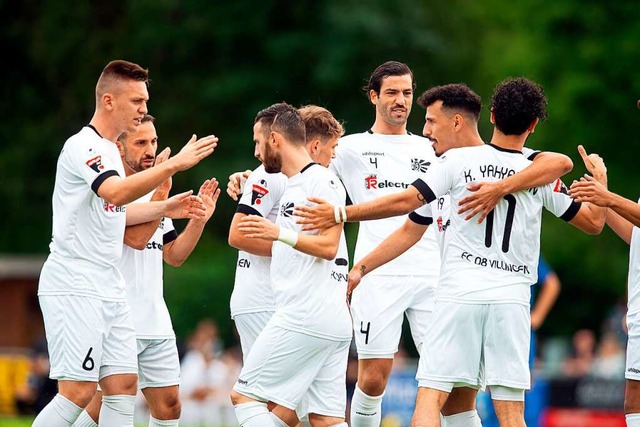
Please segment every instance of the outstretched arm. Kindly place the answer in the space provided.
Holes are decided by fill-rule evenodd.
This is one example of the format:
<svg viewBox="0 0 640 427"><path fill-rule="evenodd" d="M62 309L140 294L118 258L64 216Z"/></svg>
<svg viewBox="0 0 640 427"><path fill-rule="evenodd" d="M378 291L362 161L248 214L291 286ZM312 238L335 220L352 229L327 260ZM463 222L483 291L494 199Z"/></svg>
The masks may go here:
<svg viewBox="0 0 640 427"><path fill-rule="evenodd" d="M424 197L415 186L410 185L407 189L401 192L378 198L374 200L361 204L346 206L346 222L352 222L380 219L407 214L427 203ZM296 206L294 214L302 219L297 222L304 225L303 230L307 230L320 229L332 226L337 223L336 219L341 217L336 214L334 206L321 199L315 198L309 198L308 200L317 204L313 206Z"/></svg>
<svg viewBox="0 0 640 427"><path fill-rule="evenodd" d="M203 201L205 208L204 216L190 219L187 225L181 234L172 242L166 245L163 249L163 257L164 261L173 266L180 266L188 257L192 252L200 238L207 222L212 216L215 210L220 191L218 187L217 179L213 178L204 182L201 186L198 195Z"/></svg>
<svg viewBox="0 0 640 427"><path fill-rule="evenodd" d="M236 212L233 217L229 232L228 243L231 246L237 249L259 256L271 256L272 245L272 241L254 238L248 238L245 233L241 232L238 227L242 219L248 215L240 212Z"/></svg>
<svg viewBox="0 0 640 427"><path fill-rule="evenodd" d="M427 229L428 225L418 224L408 218L403 225L384 240L371 252L355 264L349 273L348 278L348 295L357 287L364 275L396 258L405 252L419 241L422 237Z"/></svg>
<svg viewBox="0 0 640 427"><path fill-rule="evenodd" d="M479 214L477 222L481 223L505 195L527 189L549 184L572 170L573 166L571 159L563 154L551 152L541 152L534 158L532 163L521 171L502 180L495 182L478 182L470 183L466 188L473 192L459 201L458 214L467 213L465 220L469 220Z"/></svg>
<svg viewBox="0 0 640 427"><path fill-rule="evenodd" d="M311 235L300 233L296 233L292 230L284 229L264 218L256 215L247 215L239 221L238 230L243 233L247 239L261 239L270 242L278 240L290 245L297 250L306 254L327 260L334 260L338 251L340 236L342 231L343 225L334 223L332 227L323 229L316 235Z"/></svg>

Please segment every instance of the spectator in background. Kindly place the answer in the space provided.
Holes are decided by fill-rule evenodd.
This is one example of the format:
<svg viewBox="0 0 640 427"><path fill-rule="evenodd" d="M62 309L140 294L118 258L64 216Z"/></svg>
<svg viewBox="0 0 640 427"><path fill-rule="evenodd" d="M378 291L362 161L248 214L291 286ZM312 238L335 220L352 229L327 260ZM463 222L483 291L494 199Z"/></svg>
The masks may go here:
<svg viewBox="0 0 640 427"><path fill-rule="evenodd" d="M624 376L625 368L625 354L624 349L621 345L617 336L611 332L607 332L601 337L591 369L590 375L594 377L606 379L619 379Z"/></svg>
<svg viewBox="0 0 640 427"><path fill-rule="evenodd" d="M540 328L557 299L560 292L561 286L560 280L556 274L547 263L544 258L540 255L538 267L538 280L536 286L532 287L531 304L532 308L531 313L531 338L529 363L532 370L534 366L536 354L536 331Z"/></svg>
<svg viewBox="0 0 640 427"><path fill-rule="evenodd" d="M596 341L594 331L587 329L582 329L575 332L573 338L573 345L572 356L567 359L563 365L563 371L566 376L573 377L581 377L590 374L595 357L595 351Z"/></svg>
<svg viewBox="0 0 640 427"><path fill-rule="evenodd" d="M183 404L182 408L181 423L185 427L225 425L224 406L230 406L228 395L230 388L228 381L230 376L234 381L236 377L228 369L228 365L221 360L222 352L222 346L218 334L218 327L212 319L203 319L198 324L188 343L188 349L182 361L181 370L181 382L180 393ZM232 420L236 417L231 409Z"/></svg>
<svg viewBox="0 0 640 427"><path fill-rule="evenodd" d="M15 395L15 403L19 414L24 415L30 415L39 413L53 398L57 392L57 385L56 381L49 378L49 371L50 367L46 341L39 341L33 348L30 354L29 361L29 374L26 384L16 390Z"/></svg>

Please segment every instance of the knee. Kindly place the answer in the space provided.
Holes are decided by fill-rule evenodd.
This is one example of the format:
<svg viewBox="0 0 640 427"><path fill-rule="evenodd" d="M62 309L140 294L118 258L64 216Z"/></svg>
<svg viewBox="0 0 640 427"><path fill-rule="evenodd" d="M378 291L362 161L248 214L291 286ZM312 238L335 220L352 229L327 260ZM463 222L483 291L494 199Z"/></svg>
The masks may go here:
<svg viewBox="0 0 640 427"><path fill-rule="evenodd" d="M82 408L86 408L89 404L93 398L96 393L97 388L95 383L80 383L73 386L60 387L59 391L61 395L72 402L76 405Z"/></svg>
<svg viewBox="0 0 640 427"><path fill-rule="evenodd" d="M165 420L175 420L180 418L181 412L181 402L178 395L173 394L163 397L158 408L157 407L155 413L154 418Z"/></svg>
<svg viewBox="0 0 640 427"><path fill-rule="evenodd" d="M380 370L366 369L368 370L363 370L359 376L357 383L357 387L364 393L373 397L382 395L384 392L388 378L388 374Z"/></svg>

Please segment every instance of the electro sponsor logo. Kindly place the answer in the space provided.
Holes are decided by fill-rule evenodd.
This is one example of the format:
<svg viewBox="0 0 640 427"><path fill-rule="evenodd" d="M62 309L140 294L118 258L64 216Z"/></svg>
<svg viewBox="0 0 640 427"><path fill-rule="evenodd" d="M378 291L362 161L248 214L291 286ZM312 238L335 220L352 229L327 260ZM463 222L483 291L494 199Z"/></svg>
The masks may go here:
<svg viewBox="0 0 640 427"><path fill-rule="evenodd" d="M450 225L450 221L451 220L447 219L446 224L444 221L441 215L440 217L438 217L436 221L438 228L439 232L445 232L446 230Z"/></svg>
<svg viewBox="0 0 640 427"><path fill-rule="evenodd" d="M238 260L238 264L237 264L239 268L250 268L251 263L250 262L248 259L241 258Z"/></svg>
<svg viewBox="0 0 640 427"><path fill-rule="evenodd" d="M108 202L103 200L103 205L105 212L110 212L114 213L125 212L126 210L126 206L117 206Z"/></svg>
<svg viewBox="0 0 640 427"><path fill-rule="evenodd" d="M423 173L427 171L429 166L431 165L431 162L426 161L422 159L419 159L415 158L411 160L411 170L414 171L418 171Z"/></svg>
<svg viewBox="0 0 640 427"><path fill-rule="evenodd" d="M521 265L511 264L501 260L491 259L484 257L480 256L476 256L468 252L463 251L461 255L461 259L478 266L482 267L486 267L498 270L514 273L530 274L530 271L527 265Z"/></svg>
<svg viewBox="0 0 640 427"><path fill-rule="evenodd" d="M153 241L152 242L148 242L146 245L146 249L157 249L161 251L163 250L163 244Z"/></svg>
<svg viewBox="0 0 640 427"><path fill-rule="evenodd" d="M294 203L293 202L289 202L287 203L283 203L281 206L280 210L280 214L285 217L289 217L293 216L294 207Z"/></svg>
<svg viewBox="0 0 640 427"><path fill-rule="evenodd" d="M100 173L100 171L104 169L104 165L101 164L101 156L99 155L97 156L92 158L86 161L86 165L90 167L94 172L99 173Z"/></svg>
<svg viewBox="0 0 640 427"><path fill-rule="evenodd" d="M256 204L257 205L261 204L261 199L269 193L268 189L266 187L266 180L260 180L259 184L253 184L252 189L251 203L252 205Z"/></svg>
<svg viewBox="0 0 640 427"><path fill-rule="evenodd" d="M371 174L365 178L365 188L368 190L373 189L396 188L408 189L409 185L405 183L399 182L395 182L387 180L378 180L377 174Z"/></svg>

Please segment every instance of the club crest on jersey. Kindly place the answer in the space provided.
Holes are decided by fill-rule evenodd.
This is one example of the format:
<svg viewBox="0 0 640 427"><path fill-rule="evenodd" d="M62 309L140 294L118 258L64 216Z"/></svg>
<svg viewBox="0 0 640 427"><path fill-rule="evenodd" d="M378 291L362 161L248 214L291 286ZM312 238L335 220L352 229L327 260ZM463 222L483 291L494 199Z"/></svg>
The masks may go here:
<svg viewBox="0 0 640 427"><path fill-rule="evenodd" d="M257 204L257 205L261 204L261 199L270 192L268 190L266 187L266 180L261 180L259 184L253 184L252 188L251 205Z"/></svg>
<svg viewBox="0 0 640 427"><path fill-rule="evenodd" d="M94 172L99 173L104 169L104 167L101 163L101 156L99 155L97 156L92 158L86 161L87 166L89 166Z"/></svg>
<svg viewBox="0 0 640 427"><path fill-rule="evenodd" d="M280 214L284 217L289 217L293 216L294 207L294 203L293 202L289 202L287 203L283 203L280 208Z"/></svg>
<svg viewBox="0 0 640 427"><path fill-rule="evenodd" d="M554 185L554 187L553 191L557 193L569 194L567 188L563 182L559 179L557 179Z"/></svg>
<svg viewBox="0 0 640 427"><path fill-rule="evenodd" d="M431 165L431 162L426 161L422 159L419 159L415 158L411 160L411 170L414 171L418 171L423 173L427 171L429 166Z"/></svg>

